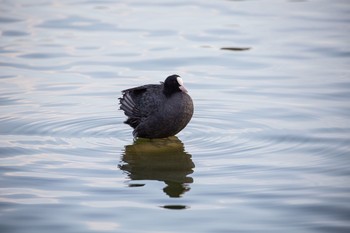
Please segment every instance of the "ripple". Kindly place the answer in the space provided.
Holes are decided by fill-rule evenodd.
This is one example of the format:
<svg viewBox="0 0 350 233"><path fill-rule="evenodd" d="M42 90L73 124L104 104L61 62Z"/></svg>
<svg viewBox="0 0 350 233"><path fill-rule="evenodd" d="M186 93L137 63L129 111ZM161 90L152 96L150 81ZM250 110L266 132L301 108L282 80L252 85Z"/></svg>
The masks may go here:
<svg viewBox="0 0 350 233"><path fill-rule="evenodd" d="M1 135L32 135L43 136L66 137L85 137L104 138L115 137L118 135L124 135L127 133L127 129L120 128L121 123L121 119L113 116L90 116L88 117L84 117L69 119L57 119L53 117L44 120L42 119L32 119L4 118L0 120L0 123L4 126L0 130Z"/></svg>
<svg viewBox="0 0 350 233"><path fill-rule="evenodd" d="M75 16L72 16L61 19L48 20L37 26L39 27L53 29L75 30L90 31L111 31L118 30L118 28L114 25L99 21L99 20L83 17Z"/></svg>
<svg viewBox="0 0 350 233"><path fill-rule="evenodd" d="M294 160L283 158L289 162L285 162L285 166L294 166L298 165L301 169L306 168L310 170L311 163L317 172L327 172L323 165L330 162L328 158L335 157L342 159L348 153L350 141L346 136L339 136L340 129L327 129L322 135L311 132L305 133L305 129L281 129L262 123L256 123L253 117L242 118L242 114L231 112L217 112L214 114L207 111L202 111L196 114L190 123L182 133L181 138L185 142L188 149L193 155L199 154L205 160L205 156L215 157L217 163L222 164L221 158L227 161L231 159L237 159L249 156L257 157L258 156L268 158L275 155L294 155ZM275 169L274 166L280 166L277 159L268 165L263 161L256 159L253 163L260 163L261 169ZM298 156L304 153L308 151L309 155L306 159ZM342 129L340 130L346 134L348 130ZM336 164L334 165L340 168L341 164ZM239 115L240 119L234 118ZM232 117L227 117L228 113Z"/></svg>
<svg viewBox="0 0 350 233"><path fill-rule="evenodd" d="M197 153L204 155L226 156L228 154L236 154L252 150L256 150L262 147L266 146L266 142L252 141L252 135L269 129L269 127L262 124L258 124L248 120L236 119L233 120L235 113L229 112L216 112L218 111L209 112L204 109L197 113L184 131L182 139L186 142L186 146L189 147L192 153Z"/></svg>
<svg viewBox="0 0 350 233"><path fill-rule="evenodd" d="M0 23L4 24L5 23L13 23L23 21L20 19L13 18L7 17L0 17Z"/></svg>
<svg viewBox="0 0 350 233"><path fill-rule="evenodd" d="M28 53L26 54L21 55L18 57L33 59L41 59L58 58L72 56L64 53Z"/></svg>
<svg viewBox="0 0 350 233"><path fill-rule="evenodd" d="M249 47L223 47L219 49L223 50L236 51L246 51L252 49Z"/></svg>
<svg viewBox="0 0 350 233"><path fill-rule="evenodd" d="M7 31L3 31L2 34L3 36L18 37L22 36L26 36L30 35L29 33L21 31L13 30L5 30Z"/></svg>
<svg viewBox="0 0 350 233"><path fill-rule="evenodd" d="M160 206L163 208L173 210L181 210L190 208L189 206L183 205L163 205L165 206Z"/></svg>

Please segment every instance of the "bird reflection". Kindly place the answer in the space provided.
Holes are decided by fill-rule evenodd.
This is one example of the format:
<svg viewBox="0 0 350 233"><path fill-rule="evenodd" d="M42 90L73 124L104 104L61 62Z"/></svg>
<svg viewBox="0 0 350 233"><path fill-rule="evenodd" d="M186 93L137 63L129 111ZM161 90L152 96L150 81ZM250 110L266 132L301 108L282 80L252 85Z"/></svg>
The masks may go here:
<svg viewBox="0 0 350 233"><path fill-rule="evenodd" d="M179 197L186 192L190 190L189 184L193 183L193 179L187 176L192 173L195 166L191 158L191 155L185 152L183 143L175 136L163 139L136 139L133 144L125 146L125 150L123 154L121 163L119 165L120 169L127 172L131 180L155 180L164 181L167 186L162 190L170 197Z"/></svg>

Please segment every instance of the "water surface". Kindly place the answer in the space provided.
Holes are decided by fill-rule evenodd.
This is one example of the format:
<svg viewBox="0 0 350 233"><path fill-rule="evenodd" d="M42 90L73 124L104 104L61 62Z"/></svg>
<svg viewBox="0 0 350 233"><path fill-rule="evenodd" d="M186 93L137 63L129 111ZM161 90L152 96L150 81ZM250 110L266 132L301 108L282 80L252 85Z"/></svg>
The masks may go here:
<svg viewBox="0 0 350 233"><path fill-rule="evenodd" d="M350 232L350 126L349 122L350 112L350 46L350 6L347 0L325 1L196 1L56 1L37 0L33 1L2 1L0 11L0 174L0 232L7 232L209 232ZM195 103L195 113L189 125L175 137L158 140L132 139L132 129L123 123L125 116L118 109L117 99L123 89L149 83L156 83L173 73L181 75Z"/></svg>

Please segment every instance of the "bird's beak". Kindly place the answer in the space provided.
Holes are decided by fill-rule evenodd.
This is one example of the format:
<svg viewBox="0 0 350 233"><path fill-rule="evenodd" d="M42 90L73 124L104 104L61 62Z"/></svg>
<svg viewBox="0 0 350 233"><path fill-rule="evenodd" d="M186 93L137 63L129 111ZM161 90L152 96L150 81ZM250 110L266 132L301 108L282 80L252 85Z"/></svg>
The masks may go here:
<svg viewBox="0 0 350 233"><path fill-rule="evenodd" d="M188 93L187 89L182 85L180 85L179 88L182 92L187 93Z"/></svg>

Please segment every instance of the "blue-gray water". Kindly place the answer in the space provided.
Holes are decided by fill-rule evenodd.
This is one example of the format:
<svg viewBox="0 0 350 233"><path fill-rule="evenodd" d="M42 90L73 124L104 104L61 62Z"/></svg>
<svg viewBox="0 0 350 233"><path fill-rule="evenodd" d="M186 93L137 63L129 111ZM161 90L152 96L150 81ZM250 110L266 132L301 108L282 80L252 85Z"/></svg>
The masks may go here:
<svg viewBox="0 0 350 233"><path fill-rule="evenodd" d="M350 232L350 4L348 0L289 1L285 0L248 1L155 1L36 0L32 1L2 0L0 4L0 186L0 231L5 233L88 232L282 232ZM149 83L157 83L173 72L181 75L195 103L195 113L189 125L175 137L163 140L133 140L130 127L122 123L126 117L118 110L117 99L123 89Z"/></svg>

